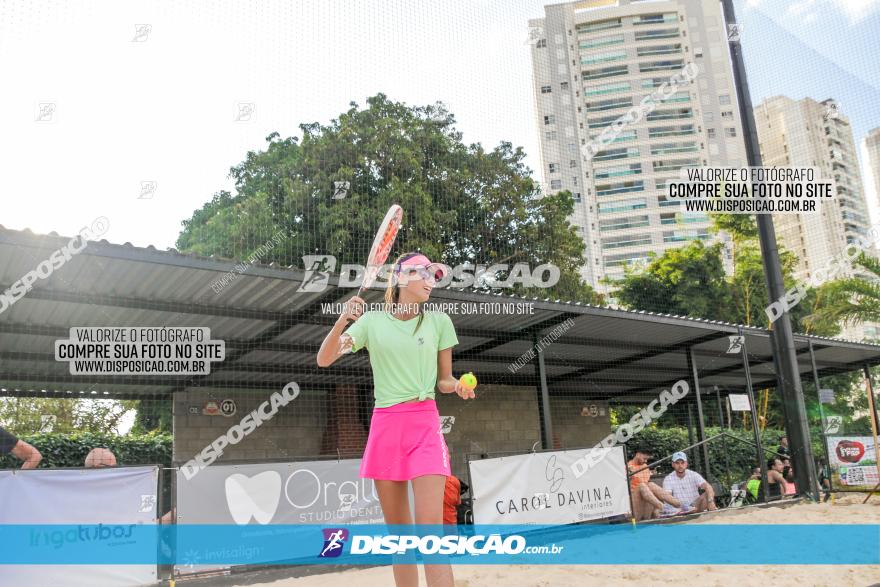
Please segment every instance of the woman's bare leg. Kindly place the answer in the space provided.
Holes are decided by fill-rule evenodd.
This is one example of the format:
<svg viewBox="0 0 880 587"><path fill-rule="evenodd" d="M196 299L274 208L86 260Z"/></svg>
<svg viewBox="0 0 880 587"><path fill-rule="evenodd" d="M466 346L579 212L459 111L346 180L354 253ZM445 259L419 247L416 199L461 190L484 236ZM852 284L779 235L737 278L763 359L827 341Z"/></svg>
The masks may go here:
<svg viewBox="0 0 880 587"><path fill-rule="evenodd" d="M408 482L402 481L375 480L375 483L386 524L391 525L411 525L413 522L409 507L408 488ZM393 571L396 587L418 587L419 582L418 571L414 554L406 556L413 559L411 564L393 564Z"/></svg>
<svg viewBox="0 0 880 587"><path fill-rule="evenodd" d="M412 480L415 499L415 519L417 524L429 524L439 526L443 524L443 502L446 477L442 475L425 475ZM428 587L453 587L454 581L451 565L447 564L424 565Z"/></svg>

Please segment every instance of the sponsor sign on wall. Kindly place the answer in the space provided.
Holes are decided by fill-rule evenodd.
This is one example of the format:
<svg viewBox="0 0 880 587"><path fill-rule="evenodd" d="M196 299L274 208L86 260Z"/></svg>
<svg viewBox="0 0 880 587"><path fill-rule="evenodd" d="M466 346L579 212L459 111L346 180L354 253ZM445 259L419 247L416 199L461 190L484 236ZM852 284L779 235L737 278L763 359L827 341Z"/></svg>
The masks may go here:
<svg viewBox="0 0 880 587"><path fill-rule="evenodd" d="M878 484L877 452L873 438L865 436L835 436L826 438L830 460L833 486L847 489L860 490L870 490Z"/></svg>
<svg viewBox="0 0 880 587"><path fill-rule="evenodd" d="M534 453L473 461L469 462L472 484L474 520L475 524L566 524L605 518L630 513L630 503L623 447L603 449L609 453L577 479L572 472L572 464L594 449L585 449Z"/></svg>
<svg viewBox="0 0 880 587"><path fill-rule="evenodd" d="M227 524L260 526L285 524L380 524L385 522L373 480L359 478L360 459L335 460L229 465L212 464L190 479L180 469L177 474L177 515L179 524ZM209 549L190 560L183 560L177 571L186 574L224 567L210 562L224 556L223 552L212 553ZM257 564L270 562L263 553L254 551L252 560L246 560L241 564Z"/></svg>
<svg viewBox="0 0 880 587"><path fill-rule="evenodd" d="M0 471L0 525L34 525L29 537L33 547L53 546L53 553L62 553L65 546L72 550L86 546L92 553L96 550L107 553L107 559L112 560L131 538L135 525L156 525L157 508L158 466L52 470L46 469ZM51 564L37 566L12 564L0 567L0 586L45 585L55 587L88 585L96 587L109 586L119 587L152 584L157 581L157 565L120 564L82 565ZM48 525L76 525L76 531L59 532Z"/></svg>
<svg viewBox="0 0 880 587"><path fill-rule="evenodd" d="M269 463L234 465L211 465L189 480L179 471L177 477L177 512L179 524L258 524L383 523L384 519L373 480L359 478L360 459L343 460L309 461L290 463Z"/></svg>

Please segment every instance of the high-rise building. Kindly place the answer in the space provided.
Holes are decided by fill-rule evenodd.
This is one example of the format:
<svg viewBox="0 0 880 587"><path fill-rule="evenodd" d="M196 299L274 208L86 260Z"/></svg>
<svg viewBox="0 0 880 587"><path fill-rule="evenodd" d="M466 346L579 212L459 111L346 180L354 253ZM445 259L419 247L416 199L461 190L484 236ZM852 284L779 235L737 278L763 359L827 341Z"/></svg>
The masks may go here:
<svg viewBox="0 0 880 587"><path fill-rule="evenodd" d="M807 98L798 101L780 95L766 100L755 108L755 118L764 166L793 167L813 167L819 170L821 178L833 180L834 200L818 201L817 212L812 214L778 214L773 217L777 237L783 246L797 255L799 264L795 270L799 278L811 278L817 272L824 272L833 267L832 260L845 258L847 245L866 241L870 222L853 134L849 121L840 110L838 104L831 99L820 102ZM841 333L842 337L856 340L877 336L877 323L851 325ZM840 273L840 277L856 275L869 280L872 276L857 270ZM867 252L875 255L872 246Z"/></svg>
<svg viewBox="0 0 880 587"><path fill-rule="evenodd" d="M755 117L764 166L795 167L817 167L823 179L834 179L834 200L819 201L816 214L779 214L774 216L777 238L800 258L797 271L809 276L843 254L846 246L866 236L870 223L853 135L848 119L842 113L834 100L820 102L807 98L798 101L782 96L767 99L755 108Z"/></svg>
<svg viewBox="0 0 880 587"><path fill-rule="evenodd" d="M865 140L865 143L868 154L868 164L873 176L875 192L879 200L880 198L880 128L875 128L869 132Z"/></svg>
<svg viewBox="0 0 880 587"><path fill-rule="evenodd" d="M880 128L875 128L869 132L865 139L865 144L868 158L867 163L873 179L876 197L880 200ZM875 339L880 339L880 324L868 324L863 326L863 333L866 338Z"/></svg>
<svg viewBox="0 0 880 587"><path fill-rule="evenodd" d="M711 165L739 167L747 164L727 42L727 31L719 3L700 0L592 0L546 5L544 18L530 20L535 104L545 191L552 193L567 189L575 195L575 211L570 221L578 227L587 246L582 277L603 292L602 278L621 279L626 264L647 261L649 252L659 253L696 239L711 240L710 220L705 214L685 213L680 201L666 200L666 181L679 176L681 168ZM644 98L661 95L646 112L639 108ZM617 121L629 112L638 113L621 126ZM617 130L610 141L607 128Z"/></svg>

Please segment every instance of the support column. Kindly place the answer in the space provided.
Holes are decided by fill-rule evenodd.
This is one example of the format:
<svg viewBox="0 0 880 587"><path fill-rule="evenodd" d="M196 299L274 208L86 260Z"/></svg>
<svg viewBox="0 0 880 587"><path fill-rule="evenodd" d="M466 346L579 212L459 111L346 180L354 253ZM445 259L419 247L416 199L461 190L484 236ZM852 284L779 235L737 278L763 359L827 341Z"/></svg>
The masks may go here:
<svg viewBox="0 0 880 587"><path fill-rule="evenodd" d="M697 412L697 432L698 442L702 442L706 440L704 417L700 389L699 377L693 347L688 347L688 367L691 373L696 404ZM701 444L701 456L704 477L708 480L711 476L708 444Z"/></svg>
<svg viewBox="0 0 880 587"><path fill-rule="evenodd" d="M868 407L870 412L870 416L874 440L875 454L880 453L880 445L878 445L878 433L880 433L880 416L878 416L878 409L876 403L876 399L873 388L869 365L865 363L864 371L868 396ZM880 476L880 460L875 459L878 472Z"/></svg>
<svg viewBox="0 0 880 587"><path fill-rule="evenodd" d="M772 326L772 340L774 356L778 358L776 375L785 413L786 432L791 444L792 452L791 457L799 492L815 485L815 473L803 394L792 328L788 312L782 312ZM755 119L739 36L728 35L729 49L733 66L732 70L744 135L748 165L752 167L762 167L762 161ZM783 300L786 293L773 221L770 214L757 214L756 219L760 246L769 301ZM725 26L737 25L733 0L722 0Z"/></svg>
<svg viewBox="0 0 880 587"><path fill-rule="evenodd" d="M539 413L541 426L542 442L543 449L553 449L553 443L552 420L550 408L549 392L547 384L546 370L544 361L543 348L538 343L537 334L533 334L533 340L534 344L537 349L537 369L538 373L540 397L539 406Z"/></svg>
<svg viewBox="0 0 880 587"><path fill-rule="evenodd" d="M761 486L764 490L759 493L762 495L762 501L766 502L768 481L767 480L767 462L761 442L760 433L757 416L757 410L750 371L746 340L743 334L742 328L739 328L739 334L742 338L741 353L746 382L746 388L748 395L750 406L750 412L753 431L754 442L756 447L756 456L761 472Z"/></svg>
<svg viewBox="0 0 880 587"><path fill-rule="evenodd" d="M810 339L808 343L811 362L812 373L817 396L820 421L820 426L823 450L825 457L825 468L830 471L830 456L828 451L827 440L825 434L825 418L821 395L820 391L821 387L814 352L813 342ZM818 474L816 475L815 498L819 502L821 489L818 483Z"/></svg>
<svg viewBox="0 0 880 587"><path fill-rule="evenodd" d="M725 418L719 388L715 386L716 399L719 416L719 429L720 433L725 434ZM727 446L726 436L722 436L722 451L724 458L725 474L727 477L726 481L730 483L730 471L729 456Z"/></svg>

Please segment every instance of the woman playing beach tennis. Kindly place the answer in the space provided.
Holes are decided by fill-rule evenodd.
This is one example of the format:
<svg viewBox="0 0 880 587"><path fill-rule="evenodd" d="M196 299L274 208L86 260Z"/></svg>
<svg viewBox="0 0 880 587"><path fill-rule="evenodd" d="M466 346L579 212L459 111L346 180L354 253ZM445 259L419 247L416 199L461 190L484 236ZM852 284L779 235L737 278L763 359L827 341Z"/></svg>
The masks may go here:
<svg viewBox="0 0 880 587"><path fill-rule="evenodd" d="M452 349L458 342L451 319L444 313L422 311L422 304L428 300L433 286L447 273L444 265L433 263L421 253L405 253L394 262L389 286L386 290L384 311L363 312L364 301L355 295L348 301L345 310L323 342L317 357L319 366L327 367L345 353L367 348L373 373L375 402L368 438L360 470L360 477L374 479L387 525L413 524L409 504L407 483L411 481L415 500L415 524L443 524L443 501L446 477L451 474L448 450L441 431L439 415L434 399L436 389L443 393L455 393L464 399L475 398L473 389L463 386L452 374ZM450 565L426 565L426 577L430 586L453 587L453 577ZM397 587L418 586L417 566L394 564L394 576ZM355 322L347 331L342 332L351 320Z"/></svg>

